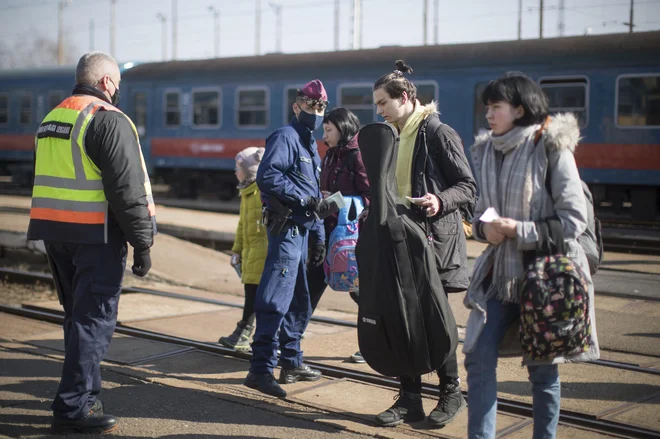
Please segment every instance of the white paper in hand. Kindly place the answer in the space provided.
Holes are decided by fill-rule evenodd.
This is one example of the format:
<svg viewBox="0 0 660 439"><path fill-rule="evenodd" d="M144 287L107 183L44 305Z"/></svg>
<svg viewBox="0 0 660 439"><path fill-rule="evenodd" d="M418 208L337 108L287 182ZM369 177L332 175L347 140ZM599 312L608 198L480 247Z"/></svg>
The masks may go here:
<svg viewBox="0 0 660 439"><path fill-rule="evenodd" d="M490 207L486 209L486 211L480 216L480 221L487 223L491 223L501 218L500 217L496 210L492 207Z"/></svg>
<svg viewBox="0 0 660 439"><path fill-rule="evenodd" d="M345 201L343 195L338 191L326 198L325 199L329 204L335 203L339 209L340 209L346 206Z"/></svg>

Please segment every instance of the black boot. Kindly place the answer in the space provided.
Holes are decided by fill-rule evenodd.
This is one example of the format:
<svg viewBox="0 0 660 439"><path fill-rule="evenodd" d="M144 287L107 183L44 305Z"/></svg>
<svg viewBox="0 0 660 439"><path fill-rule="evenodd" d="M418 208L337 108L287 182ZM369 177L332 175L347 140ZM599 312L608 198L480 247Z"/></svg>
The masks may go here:
<svg viewBox="0 0 660 439"><path fill-rule="evenodd" d="M248 387L259 391L268 395L283 398L287 396L286 391L279 386L273 375L269 373L263 374L258 374L248 373L248 374L244 381L244 385Z"/></svg>
<svg viewBox="0 0 660 439"><path fill-rule="evenodd" d="M404 422L412 422L424 420L425 415L422 403L422 398L420 393L412 393L400 389L399 394L394 397L396 401L389 409L379 414L375 418L375 422L382 426L396 426Z"/></svg>
<svg viewBox="0 0 660 439"><path fill-rule="evenodd" d="M440 387L440 394L438 403L435 409L428 415L428 423L434 427L443 427L452 421L460 412L464 410L467 405L463 397L460 389L460 385L457 381Z"/></svg>
<svg viewBox="0 0 660 439"><path fill-rule="evenodd" d="M280 373L279 384L292 384L298 381L317 381L322 377L322 373L319 370L310 368L307 364L302 364L296 368L290 369L282 368Z"/></svg>
<svg viewBox="0 0 660 439"><path fill-rule="evenodd" d="M52 422L51 427L53 433L64 433L74 431L85 433L107 433L115 430L118 426L118 419L114 416L92 410L83 418L73 420L54 417Z"/></svg>
<svg viewBox="0 0 660 439"><path fill-rule="evenodd" d="M226 337L222 337L219 339L219 343L226 347L233 349L249 349L249 339L252 334L254 327L250 325L243 321L238 322L235 330L230 336Z"/></svg>

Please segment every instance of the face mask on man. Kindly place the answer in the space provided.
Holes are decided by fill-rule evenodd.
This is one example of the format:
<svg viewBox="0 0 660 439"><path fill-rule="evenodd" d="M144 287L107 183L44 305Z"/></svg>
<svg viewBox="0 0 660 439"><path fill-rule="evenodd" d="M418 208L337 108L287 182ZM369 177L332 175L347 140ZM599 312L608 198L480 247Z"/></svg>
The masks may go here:
<svg viewBox="0 0 660 439"><path fill-rule="evenodd" d="M111 104L116 107L117 107L120 99L120 90L108 75L108 78L112 83L115 87L116 92L112 95L111 100Z"/></svg>
<svg viewBox="0 0 660 439"><path fill-rule="evenodd" d="M318 129L322 125L324 116L315 114L308 113L301 108L297 116L300 123L311 131Z"/></svg>

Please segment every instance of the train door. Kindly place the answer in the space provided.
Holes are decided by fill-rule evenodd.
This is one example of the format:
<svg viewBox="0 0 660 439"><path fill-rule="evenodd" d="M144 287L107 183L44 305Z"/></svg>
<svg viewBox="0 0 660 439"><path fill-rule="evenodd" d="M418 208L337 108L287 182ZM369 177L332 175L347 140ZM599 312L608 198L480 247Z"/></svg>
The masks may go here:
<svg viewBox="0 0 660 439"><path fill-rule="evenodd" d="M138 134L143 155L148 167L151 163L150 144L151 126L148 108L150 96L147 88L138 87L130 88L130 93L128 107L128 113L132 120L136 128Z"/></svg>

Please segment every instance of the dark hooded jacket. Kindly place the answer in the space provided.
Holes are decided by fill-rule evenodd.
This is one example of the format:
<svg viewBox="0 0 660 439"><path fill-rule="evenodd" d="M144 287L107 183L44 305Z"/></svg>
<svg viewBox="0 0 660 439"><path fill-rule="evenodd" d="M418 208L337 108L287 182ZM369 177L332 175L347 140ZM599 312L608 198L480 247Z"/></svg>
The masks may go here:
<svg viewBox="0 0 660 439"><path fill-rule="evenodd" d="M465 291L469 285L466 244L466 240L462 224L462 216L468 216L474 205L476 193L476 185L460 137L455 130L440 121L436 106L432 103L424 107L428 114L419 127L413 154L412 183L412 197L420 197L428 193L436 195L442 204L438 214L428 219L433 235L438 267L443 285L448 292ZM413 204L412 208L418 211L422 219L426 220L425 209Z"/></svg>
<svg viewBox="0 0 660 439"><path fill-rule="evenodd" d="M370 189L366 171L358 145L357 134L345 145L340 145L334 148L329 148L322 162L322 170L320 178L321 190L332 193L339 191L344 195L355 196L361 196L365 207L369 206ZM324 223L327 239L336 226L337 222L337 215L335 214L325 219Z"/></svg>

